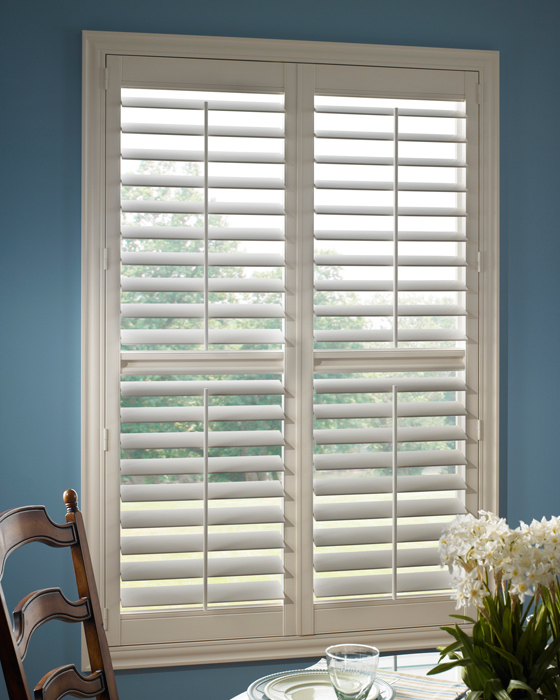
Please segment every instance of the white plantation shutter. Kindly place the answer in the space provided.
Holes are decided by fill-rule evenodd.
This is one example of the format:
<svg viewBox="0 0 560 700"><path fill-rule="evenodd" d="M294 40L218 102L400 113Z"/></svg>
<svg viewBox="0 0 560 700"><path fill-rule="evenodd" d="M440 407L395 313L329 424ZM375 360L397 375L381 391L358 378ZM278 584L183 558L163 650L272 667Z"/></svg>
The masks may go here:
<svg viewBox="0 0 560 700"><path fill-rule="evenodd" d="M314 655L340 635L352 641L378 640L386 650L409 644L394 637L396 629L422 647L440 644L439 629L453 610L447 571L439 565L437 543L444 523L488 504L487 477L480 464L480 367L479 206L478 70L389 66L368 64L368 52L338 66L304 52L283 63L276 48L255 61L240 47L239 60L225 59L228 53L167 51L165 56L107 54L106 97L105 168L105 238L97 262L102 268L103 402L95 411L104 429L89 439L105 447L98 479L106 494L104 592L110 642L125 667L141 647L164 663L191 661Z"/></svg>
<svg viewBox="0 0 560 700"><path fill-rule="evenodd" d="M314 435L314 594L318 600L363 597L375 598L427 595L450 589L449 573L439 568L438 542L443 524L466 511L466 395L465 354L467 303L466 265L467 215L465 102L436 102L318 95L315 99L315 341L318 348L337 348L349 367L353 357L366 369L363 350L391 348L394 373L376 371L315 376ZM463 349L454 371L442 372L437 359L426 356L426 372L415 371L416 357L398 354L401 348L451 348ZM371 370L375 367L375 350L371 356Z"/></svg>
<svg viewBox="0 0 560 700"><path fill-rule="evenodd" d="M178 90L123 89L121 135L122 226L121 329L122 357L133 358L141 351L157 350L170 360L182 350L207 352L225 347L238 352L239 374L223 375L220 365L212 376L191 375L188 356L175 363L176 375L160 375L147 364L143 375L124 374L121 381L121 572L123 609L182 607L207 610L214 605L280 603L283 599L284 447L283 375L270 379L253 373L253 362L239 353L261 347L282 347L284 310L284 96Z"/></svg>

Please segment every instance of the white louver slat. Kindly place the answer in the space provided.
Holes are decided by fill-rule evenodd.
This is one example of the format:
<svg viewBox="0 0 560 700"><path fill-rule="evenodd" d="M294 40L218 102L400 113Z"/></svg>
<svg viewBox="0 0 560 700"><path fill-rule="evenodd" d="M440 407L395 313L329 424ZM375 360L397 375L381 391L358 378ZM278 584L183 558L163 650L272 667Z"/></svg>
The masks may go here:
<svg viewBox="0 0 560 700"><path fill-rule="evenodd" d="M169 278L137 278L127 277L122 279L121 285L122 291L145 292L165 291L170 292L204 292L204 281L197 279ZM281 279L254 279L234 278L232 279L214 279L208 280L208 291L213 292L278 292L283 293L285 289Z"/></svg>
<svg viewBox="0 0 560 700"><path fill-rule="evenodd" d="M344 589L344 596L365 596L373 594L383 594L391 585L391 575L386 575L342 577L335 579L322 579L317 583L316 592L317 597L337 597L341 595L340 591ZM450 574L446 571L436 571L425 573L403 574L399 576L396 588L397 593L422 595L425 591L442 591L449 590L451 586Z"/></svg>
<svg viewBox="0 0 560 700"><path fill-rule="evenodd" d="M342 552L331 554L315 554L314 563L315 571L345 571L371 569L373 565L371 554L367 552L354 552L348 553ZM397 559L398 565L407 567L429 565L439 565L440 561L439 553L437 548L400 549ZM389 550L377 554L375 558L375 565L380 568L390 568L392 564L392 554Z"/></svg>
<svg viewBox="0 0 560 700"><path fill-rule="evenodd" d="M205 240L205 230L200 227L188 226L165 226L161 225L149 226L128 226L122 225L122 239L184 240ZM233 227L223 228L209 226L208 231L208 240L231 240L235 241L256 240L284 240L284 234L282 228L247 228Z"/></svg>
<svg viewBox="0 0 560 700"><path fill-rule="evenodd" d="M284 164L284 158L282 154L275 152L242 152L214 150L206 156L205 152L201 150L192 150L145 148L122 148L122 157L127 160L204 163L240 163L263 164Z"/></svg>
<svg viewBox="0 0 560 700"><path fill-rule="evenodd" d="M283 318L283 309L280 305L268 304L240 304L235 306L223 304L213 304L206 307L202 304L123 304L121 311L124 318L204 318L206 312L209 318Z"/></svg>
<svg viewBox="0 0 560 700"><path fill-rule="evenodd" d="M120 332L123 345L151 345L155 346L186 345L203 345L207 336L210 345L282 345L284 341L284 336L281 330L239 329L209 330L206 337L204 330L187 330L158 328L145 330L131 330L125 329Z"/></svg>
<svg viewBox="0 0 560 700"><path fill-rule="evenodd" d="M204 458L159 458L121 459L121 472L123 476L167 475L176 476L190 474L199 474L203 472L204 466ZM208 462L208 470L209 474L218 473L234 473L280 472L284 470L283 460L280 456L270 455L266 456L260 455L259 456L227 457L209 457Z"/></svg>
<svg viewBox="0 0 560 700"><path fill-rule="evenodd" d="M148 587L144 589L132 588L124 588L122 594L122 603L124 607L132 607L189 606L199 604L204 595L204 587L200 585L190 585L188 586L166 586ZM278 599L282 598L283 593L281 584L277 581L258 581L252 582L221 584L213 584L208 591L208 604L234 603L241 599L247 602Z"/></svg>
<svg viewBox="0 0 560 700"><path fill-rule="evenodd" d="M175 579L198 578L202 577L202 563L198 561L171 561L150 562L147 564L143 562L130 562L122 565L123 579L128 581L139 580L149 580L153 578L156 580ZM277 557L245 557L242 563L245 571L254 575L279 574L283 572ZM219 577L232 575L239 569L240 557L224 557L209 562L209 573L213 576Z"/></svg>
<svg viewBox="0 0 560 700"><path fill-rule="evenodd" d="M161 375L149 358L142 374L126 373L121 382L121 601L124 608L179 606L207 609L215 605L278 603L283 601L284 497L283 375L254 374L251 352L284 346L285 243L284 96L124 89L122 95L121 164L121 344L128 357L140 352L163 351L178 371ZM224 352L233 349L248 353L238 375L219 371L208 376L193 369L183 351Z"/></svg>
<svg viewBox="0 0 560 700"><path fill-rule="evenodd" d="M314 458L315 468L321 470L357 469L391 469L393 464L392 454L385 452L373 452L371 453L330 453L316 454ZM434 467L446 467L454 464L459 465L466 465L465 455L459 450L451 449L447 450L424 450L420 453L410 452L398 452L397 457L397 467L423 467L427 465Z"/></svg>

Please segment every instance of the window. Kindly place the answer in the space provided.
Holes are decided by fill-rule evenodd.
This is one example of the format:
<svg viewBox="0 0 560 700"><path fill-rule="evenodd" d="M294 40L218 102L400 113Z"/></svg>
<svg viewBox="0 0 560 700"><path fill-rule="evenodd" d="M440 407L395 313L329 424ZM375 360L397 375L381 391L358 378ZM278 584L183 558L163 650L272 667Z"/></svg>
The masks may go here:
<svg viewBox="0 0 560 700"><path fill-rule="evenodd" d="M433 647L452 607L446 571L439 566L437 543L442 525L460 513L497 508L497 304L496 57L493 53L185 37L143 37L86 32L84 39L84 503L116 667L318 654L331 639L373 639L385 649Z"/></svg>

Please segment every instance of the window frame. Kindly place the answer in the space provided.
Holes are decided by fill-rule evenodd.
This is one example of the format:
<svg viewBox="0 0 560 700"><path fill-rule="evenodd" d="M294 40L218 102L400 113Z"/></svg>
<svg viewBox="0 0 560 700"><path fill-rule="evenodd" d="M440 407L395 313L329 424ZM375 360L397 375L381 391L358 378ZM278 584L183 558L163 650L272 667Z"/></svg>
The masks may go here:
<svg viewBox="0 0 560 700"><path fill-rule="evenodd" d="M499 293L498 53L490 51L384 46L336 43L99 32L83 32L82 297L82 503L110 646L116 668L126 668L310 656L319 654L337 635L332 632L310 634L310 606L300 605L293 623L298 635L239 640L207 641L192 644L168 641L163 631L153 643L121 645L121 616L108 597L119 575L107 566L107 558L114 557L119 538L106 536L116 504L107 502L108 475L105 455L106 445L119 436L107 434L105 412L108 389L104 388L106 332L105 311L105 273L107 262L104 249L106 208L105 119L107 81L106 60L111 55L206 58L308 64L328 64L471 71L478 72L479 134L479 380L480 393L479 490L481 507L496 512L498 508L499 444ZM394 628L375 635L377 644L388 650L429 648L443 641L438 625L430 624L430 605L425 606L425 625L414 629ZM369 630L345 635L355 641L372 638ZM296 554L299 570L303 564L303 553Z"/></svg>

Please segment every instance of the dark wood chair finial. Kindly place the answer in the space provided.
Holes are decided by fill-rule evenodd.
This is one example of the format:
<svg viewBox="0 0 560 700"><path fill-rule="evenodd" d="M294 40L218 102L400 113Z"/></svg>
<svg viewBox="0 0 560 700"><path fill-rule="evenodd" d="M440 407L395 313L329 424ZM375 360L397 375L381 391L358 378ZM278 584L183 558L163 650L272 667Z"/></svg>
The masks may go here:
<svg viewBox="0 0 560 700"><path fill-rule="evenodd" d="M63 499L66 505L67 511L69 513L74 513L78 511L78 495L76 491L72 489L67 489L63 494Z"/></svg>

